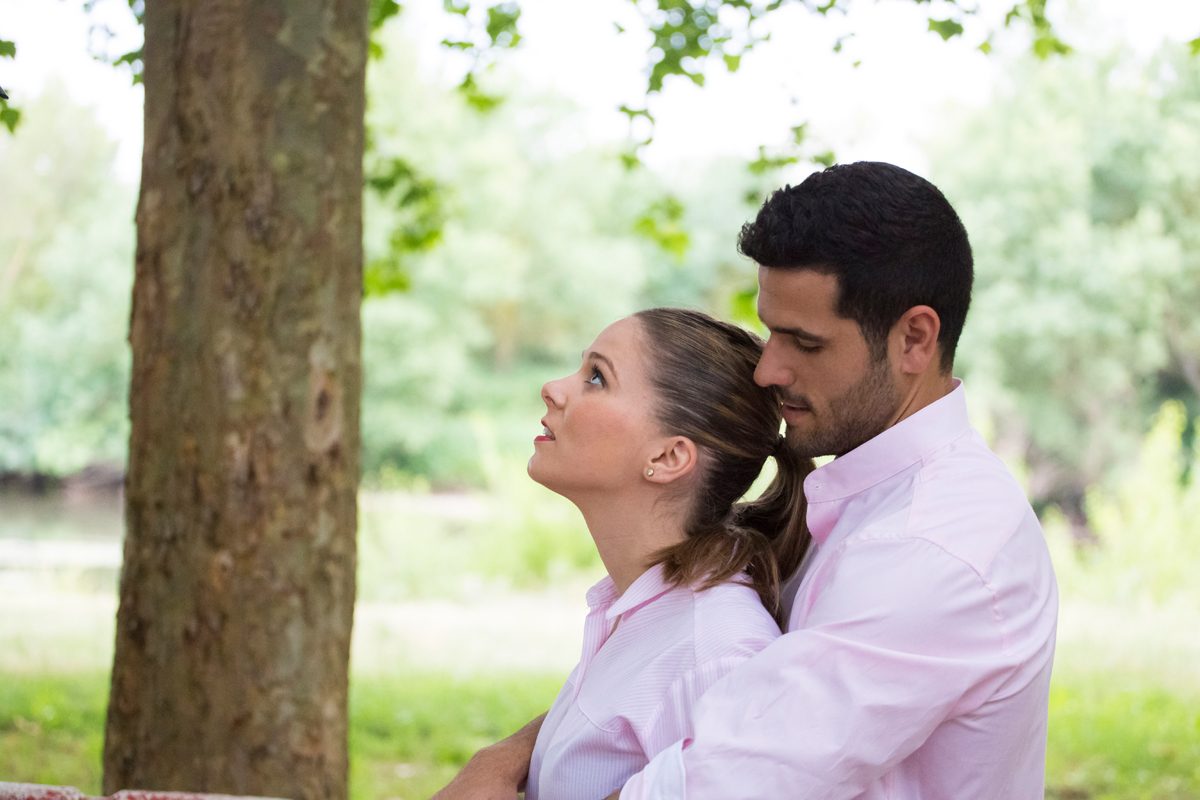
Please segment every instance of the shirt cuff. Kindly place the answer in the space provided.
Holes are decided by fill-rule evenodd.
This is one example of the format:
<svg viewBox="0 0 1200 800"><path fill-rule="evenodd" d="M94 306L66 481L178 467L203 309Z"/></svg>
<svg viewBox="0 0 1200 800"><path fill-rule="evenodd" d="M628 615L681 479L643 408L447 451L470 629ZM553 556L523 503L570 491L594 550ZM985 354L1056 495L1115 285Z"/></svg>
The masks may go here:
<svg viewBox="0 0 1200 800"><path fill-rule="evenodd" d="M684 740L680 740L662 751L653 758L641 772L633 776L625 785L620 794L620 800L682 800L685 796L685 775L682 755Z"/></svg>

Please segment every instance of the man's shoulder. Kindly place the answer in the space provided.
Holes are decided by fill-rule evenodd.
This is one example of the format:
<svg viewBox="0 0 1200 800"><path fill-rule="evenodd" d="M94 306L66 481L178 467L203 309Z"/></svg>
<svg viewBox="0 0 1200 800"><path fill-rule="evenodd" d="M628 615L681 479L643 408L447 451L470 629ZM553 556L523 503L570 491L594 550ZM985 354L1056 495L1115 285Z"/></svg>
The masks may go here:
<svg viewBox="0 0 1200 800"><path fill-rule="evenodd" d="M1044 541L1040 525L1022 487L1001 460L986 445L978 434L972 431L926 460L917 474L906 524L906 536L931 542L970 564L982 573L987 571L1000 553L1014 546L1026 546L1031 542L1044 549Z"/></svg>

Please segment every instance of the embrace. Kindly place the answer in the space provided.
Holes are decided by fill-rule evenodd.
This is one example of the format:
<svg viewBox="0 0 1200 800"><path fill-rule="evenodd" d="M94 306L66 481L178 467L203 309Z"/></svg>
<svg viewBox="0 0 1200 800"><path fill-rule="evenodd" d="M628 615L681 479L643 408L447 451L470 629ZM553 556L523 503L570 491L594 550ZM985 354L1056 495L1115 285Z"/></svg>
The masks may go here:
<svg viewBox="0 0 1200 800"><path fill-rule="evenodd" d="M589 591L581 658L548 713L475 756L437 799L511 800L523 789L530 800L805 798L824 800L1034 800L1043 796L1048 697L1057 615L1056 583L1040 526L1022 490L969 422L964 388L951 369L970 300L973 271L967 233L951 205L930 182L890 164L862 162L831 167L774 193L740 234L739 250L758 264L758 314L769 335L765 342L735 326L682 309L650 309L613 323L587 348L578 371L542 387L546 413L528 468L532 479L571 500L583 515L609 575ZM775 460L776 477L759 498L742 500L769 458ZM817 469L812 458L835 456Z"/></svg>

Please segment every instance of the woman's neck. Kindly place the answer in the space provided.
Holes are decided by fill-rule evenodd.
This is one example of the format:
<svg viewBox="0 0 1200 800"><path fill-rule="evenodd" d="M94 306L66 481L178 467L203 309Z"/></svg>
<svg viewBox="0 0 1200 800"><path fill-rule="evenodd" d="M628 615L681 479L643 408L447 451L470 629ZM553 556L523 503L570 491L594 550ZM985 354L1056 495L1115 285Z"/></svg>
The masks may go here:
<svg viewBox="0 0 1200 800"><path fill-rule="evenodd" d="M658 492L638 492L635 496L623 497L607 496L574 501L583 515L603 563L617 590L621 595L649 566L652 555L662 549L683 541L685 535L682 523L683 516L670 504L661 501Z"/></svg>

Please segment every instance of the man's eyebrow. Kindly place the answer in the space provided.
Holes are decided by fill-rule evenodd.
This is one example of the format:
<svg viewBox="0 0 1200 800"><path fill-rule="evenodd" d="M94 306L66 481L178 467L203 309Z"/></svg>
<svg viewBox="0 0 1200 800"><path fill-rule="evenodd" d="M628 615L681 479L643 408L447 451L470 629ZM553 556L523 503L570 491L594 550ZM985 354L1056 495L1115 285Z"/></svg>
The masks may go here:
<svg viewBox="0 0 1200 800"><path fill-rule="evenodd" d="M595 351L584 351L582 355L584 359L593 358L604 363L614 378L617 378L617 372L611 360L602 354Z"/></svg>
<svg viewBox="0 0 1200 800"><path fill-rule="evenodd" d="M788 327L767 325L768 330L776 334L789 336L818 344L826 344L829 340L825 337L820 336L805 330L799 327Z"/></svg>

